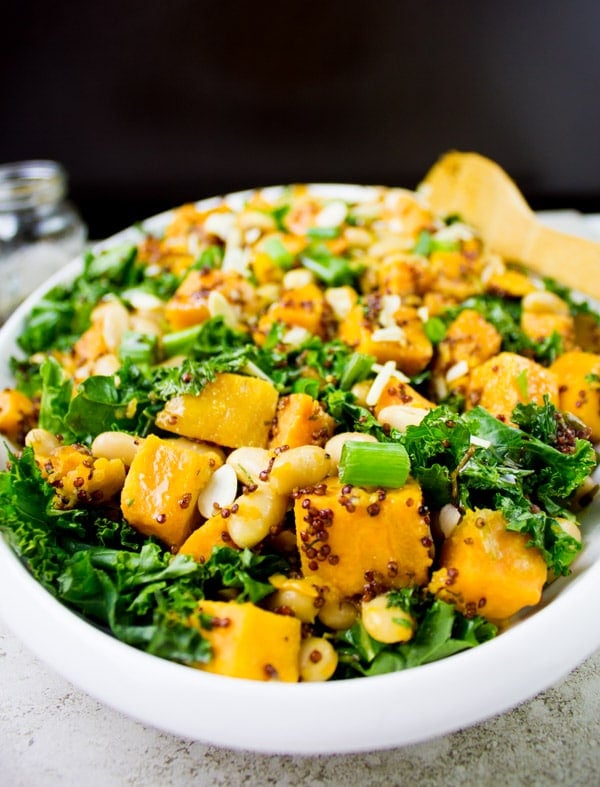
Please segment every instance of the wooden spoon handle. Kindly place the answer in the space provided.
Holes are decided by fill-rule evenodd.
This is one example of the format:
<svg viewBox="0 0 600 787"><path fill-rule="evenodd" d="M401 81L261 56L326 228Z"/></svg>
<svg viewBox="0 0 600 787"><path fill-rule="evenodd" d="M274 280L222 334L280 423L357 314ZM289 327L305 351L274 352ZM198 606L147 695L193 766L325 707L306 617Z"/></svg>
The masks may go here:
<svg viewBox="0 0 600 787"><path fill-rule="evenodd" d="M527 267L543 276L554 278L558 282L600 299L600 244L583 238L563 233L545 226L536 221L529 234L524 240L520 253L509 255L512 259L521 260Z"/></svg>
<svg viewBox="0 0 600 787"><path fill-rule="evenodd" d="M600 243L569 235L544 226L531 210L517 187L504 170L492 161L478 154L451 152L442 157L427 174L424 184L432 209L437 213L446 214L457 213L478 231L490 249L510 260L521 263L540 275L550 277L565 285L579 290L600 299Z"/></svg>

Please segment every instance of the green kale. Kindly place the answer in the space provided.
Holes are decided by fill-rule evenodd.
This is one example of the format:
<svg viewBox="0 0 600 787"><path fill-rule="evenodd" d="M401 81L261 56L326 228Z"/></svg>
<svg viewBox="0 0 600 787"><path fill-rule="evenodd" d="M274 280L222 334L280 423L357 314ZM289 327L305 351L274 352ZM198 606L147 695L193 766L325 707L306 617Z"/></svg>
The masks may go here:
<svg viewBox="0 0 600 787"><path fill-rule="evenodd" d="M223 587L229 588L240 601L248 600L257 603L274 591L267 578L274 573L289 571L287 560L267 552L257 555L249 550L235 550L227 547L217 548L204 564L198 563L188 556L173 556L152 540L142 538L109 509L77 509L60 512L53 507L54 490L42 477L29 448L19 457L11 457L11 469L0 473L0 505L4 514L0 530L35 578L51 593L68 606L111 632L125 642L165 658L190 663L208 660L210 650L197 625L199 600L216 596Z"/></svg>
<svg viewBox="0 0 600 787"><path fill-rule="evenodd" d="M339 665L334 678L347 678L356 675L370 676L403 670L435 661L476 646L497 636L497 628L481 617L466 618L452 605L427 595L420 597L415 589L407 589L403 598L392 601L411 614L416 623L415 635L409 642L401 644L385 644L373 639L360 621L347 630L337 635L336 641L339 657Z"/></svg>
<svg viewBox="0 0 600 787"><path fill-rule="evenodd" d="M548 401L541 407L531 404L515 409L515 418L521 429L503 423L481 408L476 408L459 417L443 406L432 410L418 426L409 426L402 440L409 455L413 475L421 485L427 505L436 509L449 502L467 508L489 508L504 512L508 529L527 534L532 545L540 549L550 569L558 574L568 573L569 566L580 549L579 542L564 532L555 520L559 517L571 518L570 505L572 497L596 465L596 455L589 441L577 437L553 405Z"/></svg>
<svg viewBox="0 0 600 787"><path fill-rule="evenodd" d="M134 244L123 244L96 254L89 253L85 256L83 270L70 285L56 285L33 308L26 320L24 329L18 340L19 347L30 355L40 351L47 351L53 349L70 350L77 339L89 327L91 313L99 301L105 296L122 297L126 302L134 289L148 292L164 300L172 295L179 283L179 278L162 270L158 276L146 265L138 261L137 248Z"/></svg>

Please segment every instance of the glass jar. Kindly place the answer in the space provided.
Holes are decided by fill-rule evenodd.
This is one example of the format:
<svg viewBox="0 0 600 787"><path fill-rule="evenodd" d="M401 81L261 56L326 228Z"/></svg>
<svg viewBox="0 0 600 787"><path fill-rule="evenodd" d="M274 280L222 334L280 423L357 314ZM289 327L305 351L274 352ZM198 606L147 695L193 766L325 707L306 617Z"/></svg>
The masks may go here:
<svg viewBox="0 0 600 787"><path fill-rule="evenodd" d="M87 237L87 230L76 210L66 199L67 179L65 169L57 162L45 160L33 160L0 165L0 323L6 319L19 302L52 274L82 251Z"/></svg>

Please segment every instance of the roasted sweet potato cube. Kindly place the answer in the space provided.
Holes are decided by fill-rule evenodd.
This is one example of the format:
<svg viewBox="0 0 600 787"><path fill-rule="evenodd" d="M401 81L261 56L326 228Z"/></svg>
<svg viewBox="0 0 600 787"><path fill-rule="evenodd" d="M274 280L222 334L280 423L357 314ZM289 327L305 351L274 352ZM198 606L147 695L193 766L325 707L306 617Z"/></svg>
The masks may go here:
<svg viewBox="0 0 600 787"><path fill-rule="evenodd" d="M430 266L435 278L432 283L431 289L444 295L449 296L459 302L481 291L482 287L480 276L481 260L478 247L467 242L463 244L462 248L456 251L436 250L430 256Z"/></svg>
<svg viewBox="0 0 600 787"><path fill-rule="evenodd" d="M396 294L404 296L424 293L431 282L431 273L429 267L423 258L412 255L398 255L383 260L377 268L377 282L379 291L388 294Z"/></svg>
<svg viewBox="0 0 600 787"><path fill-rule="evenodd" d="M527 546L530 539L527 535L507 530L507 523L501 512L484 509L468 511L442 546L440 554L440 568L433 573L429 587L429 591L444 600L455 604L460 611L470 617L480 614L495 622L509 618L523 608L539 603L544 585L547 579L547 566L540 551L534 547Z"/></svg>
<svg viewBox="0 0 600 787"><path fill-rule="evenodd" d="M121 496L121 509L124 517L129 524L143 534L156 537L171 547L178 547L185 541L199 521L197 506L198 495L222 461L218 452L199 453L185 445L179 445L174 441L166 441L154 435L150 435L144 441L134 458L126 477Z"/></svg>
<svg viewBox="0 0 600 787"><path fill-rule="evenodd" d="M469 378L467 397L467 407L482 406L495 416L509 422L514 408L519 403L535 403L542 406L546 394L554 405L558 405L558 378L554 372L529 359L514 353L503 352L473 369Z"/></svg>
<svg viewBox="0 0 600 787"><path fill-rule="evenodd" d="M595 442L600 441L600 356L594 353L579 351L565 352L549 367L559 380L559 409L572 413L591 429L591 439Z"/></svg>
<svg viewBox="0 0 600 787"><path fill-rule="evenodd" d="M324 297L323 291L315 284L310 283L304 286L288 289L283 291L278 301L270 306L266 313L260 318L255 336L255 340L260 344L264 341L274 323L279 322L291 328L296 327L304 328L311 335L325 337L331 317L331 310Z"/></svg>
<svg viewBox="0 0 600 787"><path fill-rule="evenodd" d="M223 271L219 269L204 269L190 271L165 307L165 316L172 329L177 330L201 323L208 319L211 315L209 307L209 296L211 292L216 291L222 294L231 305L232 310L241 314L242 310L248 312L253 312L256 305L256 296L253 288L244 277L234 271Z"/></svg>
<svg viewBox="0 0 600 787"><path fill-rule="evenodd" d="M435 367L436 373L444 375L458 363L463 362L466 367L465 372L494 356L500 351L502 337L493 325L487 321L480 313L472 309L464 309L451 323L445 336L438 346Z"/></svg>
<svg viewBox="0 0 600 787"><path fill-rule="evenodd" d="M390 381L381 393L374 407L375 416L378 416L382 409L389 406L396 405L408 406L425 409L431 409L435 407L435 404L422 395L409 384L393 376Z"/></svg>
<svg viewBox="0 0 600 787"><path fill-rule="evenodd" d="M510 297L517 298L522 297L536 290L536 288L530 277L526 274L516 270L509 269L492 273L486 280L485 285L486 291L504 297Z"/></svg>
<svg viewBox="0 0 600 787"><path fill-rule="evenodd" d="M167 303L165 307L165 316L172 329L177 330L204 322L210 315L207 302L208 293L212 287L210 286L204 271L191 270L180 285L175 293Z"/></svg>
<svg viewBox="0 0 600 787"><path fill-rule="evenodd" d="M271 431L269 447L273 448L286 445L291 448L310 444L323 446L333 433L335 426L335 421L330 415L326 413L320 403L307 394L303 393L294 393L280 398Z"/></svg>
<svg viewBox="0 0 600 787"><path fill-rule="evenodd" d="M569 350L573 348L575 341L575 325L573 317L568 314L560 314L548 312L535 312L523 311L521 318L521 326L524 332L535 342L541 342L555 333L561 338L563 350Z"/></svg>
<svg viewBox="0 0 600 787"><path fill-rule="evenodd" d="M200 602L199 609L201 616L201 633L209 642L212 648L212 658L205 664L197 664L199 668L209 672L233 677L264 681L298 682L299 678L299 655L301 632L301 621L297 618L264 610L249 602L243 603L205 600Z"/></svg>
<svg viewBox="0 0 600 787"><path fill-rule="evenodd" d="M26 433L35 425L37 414L37 408L29 397L15 389L6 388L0 391L0 435L4 435L10 440L18 444L23 444Z"/></svg>
<svg viewBox="0 0 600 787"><path fill-rule="evenodd" d="M316 584L330 587L343 596L349 597L361 594L369 586L378 589L424 584L428 578L428 570L432 560L432 541L427 517L422 508L422 494L419 486L412 478L402 488L391 490L366 490L355 486L343 485L337 477L329 477L314 490L300 494L295 501L295 515L298 547L300 551L303 575L314 577Z"/></svg>
<svg viewBox="0 0 600 787"><path fill-rule="evenodd" d="M162 411L157 414L156 423L161 429L198 440L204 440L232 448L247 446L267 447L270 428L277 408L278 392L270 382L258 378L229 373L216 375L215 380L207 384L198 395L179 395L168 401Z"/></svg>
<svg viewBox="0 0 600 787"><path fill-rule="evenodd" d="M227 520L217 513L195 530L191 534L184 542L179 549L179 553L190 555L198 562L204 562L209 559L215 547L220 547L225 546L237 548L230 536L227 527Z"/></svg>
<svg viewBox="0 0 600 787"><path fill-rule="evenodd" d="M54 505L61 510L105 503L120 492L125 480L125 467L123 461L117 458L94 457L86 447L75 445L60 445L49 453L49 455L38 459L43 475L56 490Z"/></svg>
<svg viewBox="0 0 600 787"><path fill-rule="evenodd" d="M78 365L82 363L93 361L107 352L108 348L105 340L102 322L98 321L93 323L79 338L75 343L73 347L73 354Z"/></svg>
<svg viewBox="0 0 600 787"><path fill-rule="evenodd" d="M394 324L385 326L379 324L380 314L376 305L366 307L362 304L356 304L340 326L339 336L344 342L361 353L373 355L381 364L391 360L396 362L399 369L410 376L417 374L427 366L433 355L433 347L424 330L422 321L416 309L402 305L393 315ZM372 300L370 304L377 304L377 300Z"/></svg>

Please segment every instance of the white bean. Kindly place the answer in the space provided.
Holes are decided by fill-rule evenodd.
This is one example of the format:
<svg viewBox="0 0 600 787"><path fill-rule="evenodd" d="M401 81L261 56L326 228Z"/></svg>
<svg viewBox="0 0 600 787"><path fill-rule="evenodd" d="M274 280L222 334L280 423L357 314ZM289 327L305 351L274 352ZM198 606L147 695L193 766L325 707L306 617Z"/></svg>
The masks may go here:
<svg viewBox="0 0 600 787"><path fill-rule="evenodd" d="M250 493L245 493L239 496L232 506L231 513L227 520L227 528L234 543L243 548L257 546L272 530L277 528L285 516L288 501L287 496L276 494L266 485L262 485Z"/></svg>
<svg viewBox="0 0 600 787"><path fill-rule="evenodd" d="M92 455L97 458L102 457L108 459L121 459L126 466L130 466L136 454L143 442L143 438L123 432L115 431L109 431L98 434L92 443L91 447Z"/></svg>
<svg viewBox="0 0 600 787"><path fill-rule="evenodd" d="M365 380L355 384L352 388L351 393L355 396L357 404L366 408L367 404L367 397L372 385L372 380Z"/></svg>
<svg viewBox="0 0 600 787"><path fill-rule="evenodd" d="M269 580L276 588L275 592L267 598L267 605L269 609L276 610L283 608L289 609L299 619L305 623L313 623L317 613L317 608L316 604L319 594L313 583L306 579L291 579L281 575L276 575Z"/></svg>
<svg viewBox="0 0 600 787"><path fill-rule="evenodd" d="M344 231L344 237L350 247L366 248L370 246L373 240L372 234L367 230L361 227L348 226Z"/></svg>
<svg viewBox="0 0 600 787"><path fill-rule="evenodd" d="M323 447L312 445L304 445L292 448L277 455L273 462L268 481L270 487L278 494L288 495L296 488L312 486L318 483L333 472L334 466L329 455Z"/></svg>
<svg viewBox="0 0 600 787"><path fill-rule="evenodd" d="M324 295L326 301L332 309L336 318L340 321L345 320L356 302L356 295L350 287L346 286L332 287L326 289Z"/></svg>
<svg viewBox="0 0 600 787"><path fill-rule="evenodd" d="M320 637L308 637L302 641L300 648L300 680L306 682L325 681L332 677L337 667L338 661L338 655L334 648L328 640Z"/></svg>
<svg viewBox="0 0 600 787"><path fill-rule="evenodd" d="M60 444L55 435L45 429L39 428L33 428L25 435L25 445L32 448L36 456L41 456L45 457L49 456L52 451L57 448Z"/></svg>
<svg viewBox="0 0 600 787"><path fill-rule="evenodd" d="M238 224L241 229L246 230L255 228L264 231L272 231L276 229L276 225L275 221L271 215L265 212L257 210L248 209L241 211L238 215Z"/></svg>
<svg viewBox="0 0 600 787"><path fill-rule="evenodd" d="M100 356L94 363L93 367L95 375L110 376L117 372L121 365L116 355L112 353L107 353Z"/></svg>
<svg viewBox="0 0 600 787"><path fill-rule="evenodd" d="M545 313L561 315L569 315L569 306L565 301L555 294L549 291L543 290L537 290L527 294L522 299L522 306L523 310L533 313Z"/></svg>
<svg viewBox="0 0 600 787"><path fill-rule="evenodd" d="M572 520L560 517L556 519L563 531L563 532L577 540L580 544L582 540L581 533L579 526Z"/></svg>
<svg viewBox="0 0 600 787"><path fill-rule="evenodd" d="M299 268L285 272L282 282L284 289L288 290L302 287L312 283L314 280L314 275L310 270L303 268Z"/></svg>
<svg viewBox="0 0 600 787"><path fill-rule="evenodd" d="M378 415L378 419L381 423L389 425L401 431L405 431L409 425L418 425L430 411L428 408L415 407L407 405L390 405L381 409Z"/></svg>
<svg viewBox="0 0 600 787"><path fill-rule="evenodd" d="M329 628L335 630L345 630L350 628L356 621L358 614L356 606L350 601L346 599L327 599L319 611L318 616L320 621Z"/></svg>
<svg viewBox="0 0 600 787"><path fill-rule="evenodd" d="M412 638L414 627L414 622L411 616L401 608L396 606L388 606L390 596L386 593L377 596L371 600L362 603L361 614L362 622L368 634L376 640L385 643L396 643L407 642Z"/></svg>
<svg viewBox="0 0 600 787"><path fill-rule="evenodd" d="M153 318L154 317L139 313L132 316L130 322L130 329L142 334L153 336L160 336L161 330L158 320Z"/></svg>
<svg viewBox="0 0 600 787"><path fill-rule="evenodd" d="M100 316L104 341L109 351L116 351L120 345L123 335L129 328L129 313L125 306L119 301L114 300L104 304Z"/></svg>
<svg viewBox="0 0 600 787"><path fill-rule="evenodd" d="M236 474L239 481L246 486L252 486L261 482L260 474L268 469L270 464L271 456L268 450L258 447L241 447L232 451L227 458L227 464L232 466Z"/></svg>

